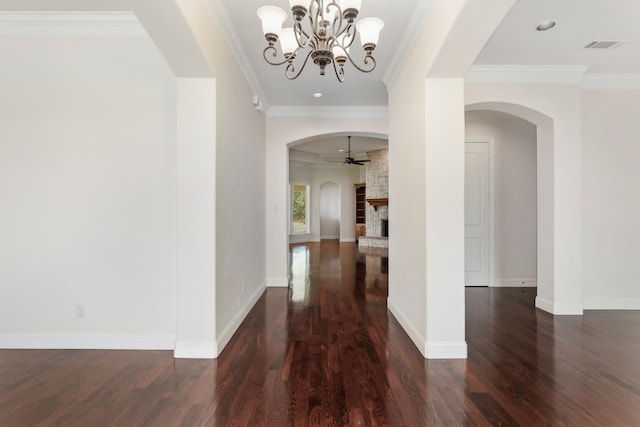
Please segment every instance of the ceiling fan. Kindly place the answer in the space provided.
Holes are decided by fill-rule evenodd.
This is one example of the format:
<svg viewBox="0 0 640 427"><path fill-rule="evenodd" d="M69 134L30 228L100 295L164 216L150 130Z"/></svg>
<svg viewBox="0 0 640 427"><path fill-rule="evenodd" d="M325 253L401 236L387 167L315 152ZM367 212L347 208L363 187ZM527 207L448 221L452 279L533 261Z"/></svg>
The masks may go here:
<svg viewBox="0 0 640 427"><path fill-rule="evenodd" d="M348 152L347 156L344 160L344 163L347 164L364 165L364 162L369 162L372 160L364 159L360 159L358 160L351 157L351 153L350 146L351 136L348 136Z"/></svg>

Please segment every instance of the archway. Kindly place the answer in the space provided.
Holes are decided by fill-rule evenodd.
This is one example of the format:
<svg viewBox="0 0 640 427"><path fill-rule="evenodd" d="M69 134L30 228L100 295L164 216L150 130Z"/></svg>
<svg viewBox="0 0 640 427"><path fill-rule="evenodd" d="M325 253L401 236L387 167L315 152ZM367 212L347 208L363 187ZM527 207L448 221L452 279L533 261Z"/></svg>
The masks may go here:
<svg viewBox="0 0 640 427"><path fill-rule="evenodd" d="M537 287L537 182L536 125L510 114L484 110L472 110L465 113L465 286L515 287Z"/></svg>
<svg viewBox="0 0 640 427"><path fill-rule="evenodd" d="M340 198L341 190L339 185L334 182L324 182L320 187L320 201L319 205L320 235L320 239L340 239L341 219L341 207Z"/></svg>
<svg viewBox="0 0 640 427"><path fill-rule="evenodd" d="M554 220L556 213L554 198L555 175L554 170L554 119L540 112L521 105L502 102L485 102L466 105L465 111L477 111L481 110L505 113L522 119L536 126L537 188L537 288L536 306L550 312L554 313L555 287L554 265L555 259Z"/></svg>

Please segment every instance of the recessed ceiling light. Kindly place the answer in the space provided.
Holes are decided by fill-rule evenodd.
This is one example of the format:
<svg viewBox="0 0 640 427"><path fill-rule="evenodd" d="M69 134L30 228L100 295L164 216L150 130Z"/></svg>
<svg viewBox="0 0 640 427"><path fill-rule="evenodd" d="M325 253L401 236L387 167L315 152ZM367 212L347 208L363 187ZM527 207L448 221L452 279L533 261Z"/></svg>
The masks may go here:
<svg viewBox="0 0 640 427"><path fill-rule="evenodd" d="M556 26L556 21L552 20L548 20L539 24L536 28L537 31L546 31Z"/></svg>
<svg viewBox="0 0 640 427"><path fill-rule="evenodd" d="M339 152L344 152L344 150L343 149L339 149Z"/></svg>
<svg viewBox="0 0 640 427"><path fill-rule="evenodd" d="M323 95L323 93L317 92L315 93L314 93L311 95L315 98L321 98Z"/></svg>

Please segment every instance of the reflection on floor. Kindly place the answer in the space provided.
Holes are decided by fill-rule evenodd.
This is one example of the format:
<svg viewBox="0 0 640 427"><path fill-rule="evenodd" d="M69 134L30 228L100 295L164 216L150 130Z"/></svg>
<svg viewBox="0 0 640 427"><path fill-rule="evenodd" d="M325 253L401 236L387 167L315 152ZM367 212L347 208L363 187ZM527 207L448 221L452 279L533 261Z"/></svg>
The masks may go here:
<svg viewBox="0 0 640 427"><path fill-rule="evenodd" d="M388 271L388 249L360 247L354 244L346 243L340 243L336 240L323 240L322 243L312 243L292 244L289 249L291 302L310 302L311 283L313 279L317 285L353 294L358 298L370 299L374 297L386 299L387 293Z"/></svg>
<svg viewBox="0 0 640 427"><path fill-rule="evenodd" d="M551 315L534 309L535 288L467 288L466 293L466 328L469 360L425 360L387 309L387 252L361 251L352 243L324 242L291 246L291 287L267 289L217 360L174 360L172 351L0 350L0 426L139 426L377 426L510 425L640 426L640 312L586 312L584 317ZM391 283L402 290L403 283Z"/></svg>

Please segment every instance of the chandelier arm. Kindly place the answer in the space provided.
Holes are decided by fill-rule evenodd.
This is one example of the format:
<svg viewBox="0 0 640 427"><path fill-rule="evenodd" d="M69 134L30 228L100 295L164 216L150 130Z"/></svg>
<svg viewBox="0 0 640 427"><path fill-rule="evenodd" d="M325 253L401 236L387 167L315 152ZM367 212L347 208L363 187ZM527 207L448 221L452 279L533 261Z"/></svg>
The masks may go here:
<svg viewBox="0 0 640 427"><path fill-rule="evenodd" d="M314 32L315 33L317 29L316 26L319 21L319 18L322 13L323 16L322 4L323 2L319 0L312 0L312 6L315 2L316 6L315 10L313 14L311 12L311 8L309 11L309 16L311 24L311 27ZM315 15L315 20L314 18Z"/></svg>
<svg viewBox="0 0 640 427"><path fill-rule="evenodd" d="M320 5L320 1L318 0L310 0L310 2L308 10L308 14L311 15L313 9L312 8L314 5L315 3L317 9L321 7Z"/></svg>
<svg viewBox="0 0 640 427"><path fill-rule="evenodd" d="M311 38L304 30L300 22L297 22L294 26L294 33L296 40L297 43L300 48L305 48L309 45ZM302 35L305 39L306 37L306 42L304 43L301 41L303 40Z"/></svg>
<svg viewBox="0 0 640 427"><path fill-rule="evenodd" d="M349 53L345 51L346 55L346 56L351 64L357 69L362 72L368 73L373 71L376 67L377 63L374 57L370 55L366 55L363 60L363 62L366 66L370 61L372 64L370 69L369 69L361 67L357 64L355 62Z"/></svg>
<svg viewBox="0 0 640 427"><path fill-rule="evenodd" d="M337 78L340 83L343 83L344 81L345 76L344 75L344 69L341 65L340 68L340 70L338 70L338 66L336 64L337 61L333 60L335 61L332 61L334 70Z"/></svg>
<svg viewBox="0 0 640 427"><path fill-rule="evenodd" d="M327 4L326 8L327 12L331 6L335 7L336 11L336 16L331 24L332 34L336 37L343 33L345 29L341 30L343 25L342 8L333 0Z"/></svg>
<svg viewBox="0 0 640 427"><path fill-rule="evenodd" d="M296 73L296 68L294 63L291 60L287 66L285 70L285 75L287 79L292 80L296 79L301 73L304 69L309 58L313 52L314 51L309 51L306 56L304 61L298 71Z"/></svg>
<svg viewBox="0 0 640 427"><path fill-rule="evenodd" d="M278 66L288 62L288 60L285 56L284 60L280 61L275 61L275 62L269 59L267 55L269 51L273 51L274 52L270 55L274 58L278 57L277 56L278 52L275 46L268 46L264 49L263 54L263 56L266 62L272 65ZM294 51L294 56L297 51L297 49L295 53Z"/></svg>
<svg viewBox="0 0 640 427"><path fill-rule="evenodd" d="M293 33L297 46L291 46L294 52L285 54L282 50L282 43L279 51L276 45L279 37L274 34L267 34L268 45L263 51L263 58L268 64L278 66L285 64L285 75L287 79L294 80L301 74L310 58L320 67L320 74L324 76L326 64L333 63L334 72L339 82L344 82L345 78L344 64L348 60L359 72L370 73L377 67L377 60L371 55L375 47L375 43L367 43L363 46L365 55L361 62L357 63L347 50L354 44L357 30L355 20L358 14L358 10L352 7L343 12L338 0L309 0L309 7L306 11L303 6L296 5L292 10L294 17ZM305 57L303 61L296 61L297 56L305 52ZM303 22L306 18L309 26L305 30ZM329 16L334 16L330 23ZM291 37L290 32L286 37Z"/></svg>
<svg viewBox="0 0 640 427"><path fill-rule="evenodd" d="M344 49L350 48L355 40L355 33L356 35L355 28L356 28L354 23L350 23L340 35L345 34L343 38L343 41L349 41L344 46L340 46ZM353 30L353 33L350 32Z"/></svg>

